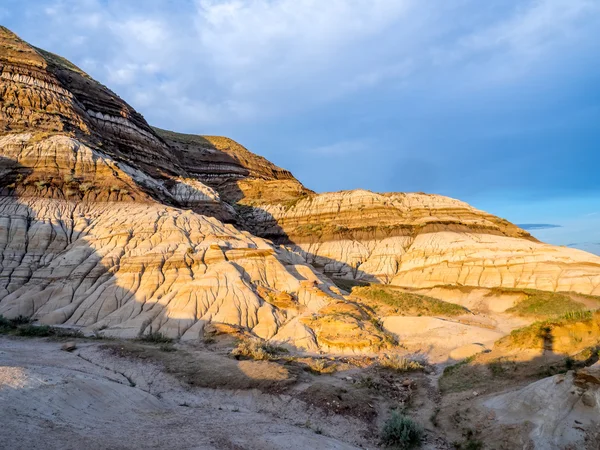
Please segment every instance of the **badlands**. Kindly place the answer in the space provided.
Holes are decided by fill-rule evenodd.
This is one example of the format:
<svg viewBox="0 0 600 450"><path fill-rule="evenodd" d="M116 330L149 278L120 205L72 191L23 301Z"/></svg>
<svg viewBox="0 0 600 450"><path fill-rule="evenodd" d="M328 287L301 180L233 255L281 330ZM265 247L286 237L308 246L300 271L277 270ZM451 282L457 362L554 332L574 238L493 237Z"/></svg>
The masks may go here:
<svg viewBox="0 0 600 450"><path fill-rule="evenodd" d="M27 44L9 30L0 27L0 406L0 448L81 448L334 449L383 447L445 449L600 449L600 258L582 251L544 244L513 224L454 199L420 193L377 193L361 190L317 194L301 184L294 176L228 138L181 134L152 127L131 106L64 58Z"/></svg>

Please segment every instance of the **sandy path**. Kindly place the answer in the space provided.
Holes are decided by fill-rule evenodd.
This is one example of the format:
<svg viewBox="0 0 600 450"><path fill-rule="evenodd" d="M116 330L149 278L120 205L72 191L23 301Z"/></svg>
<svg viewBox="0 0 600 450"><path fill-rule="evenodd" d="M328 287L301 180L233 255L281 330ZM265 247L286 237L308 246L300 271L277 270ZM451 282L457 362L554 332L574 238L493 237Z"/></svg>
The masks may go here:
<svg viewBox="0 0 600 450"><path fill-rule="evenodd" d="M60 343L29 339L20 340L0 338L0 440L2 448L21 449L135 449L139 448L220 449L350 449L358 447L318 433L302 425L310 415L296 403L291 402L284 419L267 411L283 410L277 398L253 391L232 392L203 389L186 389L155 367L111 357L99 351L96 343L80 344L80 348L73 353L60 352ZM349 432L347 441L351 442L354 436ZM344 424L340 422L340 431L344 433ZM315 416L313 423L321 421Z"/></svg>

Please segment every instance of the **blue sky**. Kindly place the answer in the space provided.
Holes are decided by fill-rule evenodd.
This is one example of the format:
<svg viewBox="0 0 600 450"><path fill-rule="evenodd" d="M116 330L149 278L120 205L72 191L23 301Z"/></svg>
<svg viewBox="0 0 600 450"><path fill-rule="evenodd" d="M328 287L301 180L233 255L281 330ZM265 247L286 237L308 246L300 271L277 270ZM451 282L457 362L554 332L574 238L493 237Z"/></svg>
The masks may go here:
<svg viewBox="0 0 600 450"><path fill-rule="evenodd" d="M3 0L0 6L0 22L31 43L67 57L133 105L154 125L182 132L226 135L291 171L310 188L318 191L363 188L379 191L424 191L456 197L519 224L553 224L561 227L531 230L534 235L551 243L578 247L600 253L600 0L178 0Z"/></svg>

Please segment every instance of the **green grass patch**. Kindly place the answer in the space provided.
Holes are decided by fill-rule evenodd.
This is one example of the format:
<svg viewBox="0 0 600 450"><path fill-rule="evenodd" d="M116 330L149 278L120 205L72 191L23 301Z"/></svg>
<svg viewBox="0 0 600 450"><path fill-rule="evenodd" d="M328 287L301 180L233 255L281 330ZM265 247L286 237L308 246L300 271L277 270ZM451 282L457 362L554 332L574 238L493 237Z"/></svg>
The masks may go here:
<svg viewBox="0 0 600 450"><path fill-rule="evenodd" d="M547 318L561 316L566 314L585 311L586 307L581 303L573 300L568 296L562 293L526 289L521 291L528 297L506 311L522 317L535 318Z"/></svg>
<svg viewBox="0 0 600 450"><path fill-rule="evenodd" d="M423 295L406 292L386 286L378 286L372 285L367 287L356 287L352 289L352 295L361 299L367 300L375 303L374 307L377 308L378 304L393 308L396 314L403 315L446 316L451 317L469 313L467 309L459 305L447 302Z"/></svg>
<svg viewBox="0 0 600 450"><path fill-rule="evenodd" d="M528 326L514 330L507 336L498 341L498 344L514 348L543 348L545 340L550 339L553 334L555 329L559 329L570 325L577 324L584 325L593 323L595 319L600 319L599 313L594 311L584 310L572 311L566 313L559 317L542 321L538 321ZM577 336L573 335L573 339L577 339Z"/></svg>

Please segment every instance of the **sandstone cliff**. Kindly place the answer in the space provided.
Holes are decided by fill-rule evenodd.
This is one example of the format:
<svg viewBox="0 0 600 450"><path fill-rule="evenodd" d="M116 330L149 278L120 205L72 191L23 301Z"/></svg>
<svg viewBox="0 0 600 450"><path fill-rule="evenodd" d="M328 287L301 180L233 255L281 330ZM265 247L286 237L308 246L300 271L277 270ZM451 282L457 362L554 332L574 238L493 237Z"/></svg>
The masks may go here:
<svg viewBox="0 0 600 450"><path fill-rule="evenodd" d="M600 294L600 258L578 250L548 245L537 241L526 232L504 220L474 208L463 202L438 195L416 194L378 194L361 190L305 196L294 203L269 203L244 209L246 222L254 233L287 244L290 249L302 255L306 261L323 270L328 276L381 282L410 287L430 287L438 285L453 285L487 287L531 288L554 291L574 291L589 294Z"/></svg>

